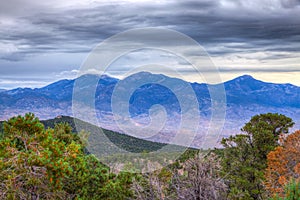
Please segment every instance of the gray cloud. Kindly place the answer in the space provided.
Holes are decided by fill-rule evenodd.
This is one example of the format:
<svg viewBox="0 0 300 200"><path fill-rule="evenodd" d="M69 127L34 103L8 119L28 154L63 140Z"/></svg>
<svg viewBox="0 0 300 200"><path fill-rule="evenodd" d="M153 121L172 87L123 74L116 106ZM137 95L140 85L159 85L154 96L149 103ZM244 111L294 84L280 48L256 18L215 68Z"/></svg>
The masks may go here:
<svg viewBox="0 0 300 200"><path fill-rule="evenodd" d="M300 1L298 0L281 0L281 3L283 7L288 8L294 8L292 7L299 6L300 5Z"/></svg>
<svg viewBox="0 0 300 200"><path fill-rule="evenodd" d="M12 62L21 63L28 66L33 58L46 54L44 62L47 62L48 54L66 54L60 58L62 63L55 72L64 71L66 65L70 66L69 58L78 54L86 54L101 41L115 34L132 28L155 27L164 27L173 29L188 35L203 45L211 56L222 57L229 55L262 52L275 52L268 57L258 58L262 62L273 59L293 58L300 50L300 0L261 0L245 1L219 0L215 1L203 0L196 0L178 1L174 0L164 1L146 1L142 3L118 1L107 2L103 1L80 6L79 1L72 5L72 1L61 1L55 0L50 3L28 0L12 0L0 3L0 48L0 73L7 66L13 66ZM50 65L45 65L41 71L49 72ZM17 73L15 67L10 67L11 73ZM7 44L15 48L8 49ZM289 54L283 54L279 52L289 52ZM188 55L193 55L192 50ZM41 66L43 61L40 58ZM77 62L77 67L81 64Z"/></svg>
<svg viewBox="0 0 300 200"><path fill-rule="evenodd" d="M277 9L273 12L264 11L257 14L257 10L246 7L227 8L221 5L220 1L187 1L181 2L171 1L163 5L152 3L125 5L113 4L95 5L95 7L68 9L56 12L52 10L48 12L37 13L17 19L17 24L9 29L1 29L1 39L15 42L17 46L24 45L27 47L19 50L24 53L35 53L31 50L45 52L54 50L71 52L73 51L88 52L91 46L112 35L125 30L133 28L139 28L151 26L158 26L169 27L182 32L194 38L203 45L212 44L217 44L221 42L243 42L248 44L247 48L255 45L260 47L265 45L264 41L271 43L281 42L282 44L299 41L300 29L300 11L297 6L298 1L282 1Z"/></svg>

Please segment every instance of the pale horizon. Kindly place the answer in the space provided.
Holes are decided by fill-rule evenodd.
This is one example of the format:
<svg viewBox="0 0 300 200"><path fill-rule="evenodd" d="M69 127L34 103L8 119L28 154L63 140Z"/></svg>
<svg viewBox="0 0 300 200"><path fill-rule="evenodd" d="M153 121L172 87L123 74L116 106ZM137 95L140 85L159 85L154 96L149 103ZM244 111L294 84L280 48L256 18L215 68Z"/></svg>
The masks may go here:
<svg viewBox="0 0 300 200"><path fill-rule="evenodd" d="M8 88L0 87L0 90L11 90L19 88L25 89L24 88L36 89L44 87L56 82L63 80L73 80L79 77L80 76L75 76L71 78L70 77L68 78L58 79L52 82L47 82L49 83L42 84L36 87L34 86L28 86L21 84L19 85L21 86L12 87ZM242 76L244 76L248 75L252 77L257 80L268 83L279 84L290 84L292 83L284 82L276 82L268 81L268 79L264 80L259 78L259 74L258 76L254 76L246 73L247 74L242 74L235 76L225 76L226 78L223 76L220 76L222 80L222 82L214 83L216 84L220 83L224 83ZM208 83L202 80L196 80L190 79L192 80L181 79L183 80L192 83L200 83L198 84L206 83ZM120 76L116 76L108 73L103 74L117 79L123 79L126 77ZM167 74L151 72L149 73L156 74L162 74L172 78L180 78L182 77L177 77L172 74ZM88 74L94 75L98 75L99 74L87 73ZM300 85L292 84L293 85L299 87L300 87ZM147 72L149 71L144 71Z"/></svg>

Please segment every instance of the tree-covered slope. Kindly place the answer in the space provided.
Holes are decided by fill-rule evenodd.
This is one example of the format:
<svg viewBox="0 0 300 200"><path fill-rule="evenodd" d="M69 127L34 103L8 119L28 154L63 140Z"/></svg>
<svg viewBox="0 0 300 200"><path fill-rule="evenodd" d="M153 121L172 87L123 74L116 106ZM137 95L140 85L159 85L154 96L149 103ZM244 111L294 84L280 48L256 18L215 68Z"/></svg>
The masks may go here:
<svg viewBox="0 0 300 200"><path fill-rule="evenodd" d="M56 125L54 124L63 123L67 123L72 127L73 131L77 133L83 130L91 134L92 135L95 135L90 133L101 132L101 129L105 135L109 140L112 143L120 148L133 153L146 151L147 152L155 151L165 146L166 144L154 142L149 141L140 139L134 137L108 130L100 128L96 126L78 119L73 118L68 116L60 116L53 119L44 120L40 121L44 124L45 128L52 128ZM106 152L109 149L105 149ZM104 145L102 146L106 146L108 145Z"/></svg>
<svg viewBox="0 0 300 200"><path fill-rule="evenodd" d="M134 153L149 152L153 152L158 150L168 145L168 150L173 151L181 151L188 147L184 147L175 145L171 145L163 143L154 142L137 138L109 130L101 128L97 126L83 121L69 116L59 116L52 119L45 120L41 120L41 123L44 124L45 128L54 128L56 124L65 123L69 124L72 128L72 132L77 133L81 131L86 131L89 135L89 141L93 141L97 140L97 146L92 148L96 151L101 152L105 155L111 154L115 146L123 150ZM2 131L3 121L0 121L0 126ZM197 149L191 148L187 148L193 151ZM95 146L94 142L91 143Z"/></svg>

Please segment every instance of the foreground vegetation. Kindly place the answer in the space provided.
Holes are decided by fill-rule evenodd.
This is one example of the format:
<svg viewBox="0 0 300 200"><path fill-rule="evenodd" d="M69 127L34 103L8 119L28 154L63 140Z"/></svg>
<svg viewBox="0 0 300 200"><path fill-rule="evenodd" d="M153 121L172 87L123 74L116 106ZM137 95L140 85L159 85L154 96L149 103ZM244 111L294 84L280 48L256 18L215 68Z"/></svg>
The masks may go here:
<svg viewBox="0 0 300 200"><path fill-rule="evenodd" d="M137 199L147 200L162 199L184 199L188 200L213 199L255 200L260 199L286 199L300 200L300 131L288 134L294 123L291 119L283 115L267 113L255 116L242 128L242 133L223 139L221 143L224 148L207 151L197 151L191 148L173 163L157 171L146 173L133 173L127 172L113 173L111 169L103 164L94 156L86 150L86 143L79 136L83 134L76 134L72 118L58 119L41 123L34 115L29 113L24 116L14 117L3 123L2 133L0 135L0 199ZM154 151L164 146L164 144L153 143L107 131L106 135L117 144L133 152ZM149 162L149 168L153 163ZM87 128L86 124L81 125Z"/></svg>

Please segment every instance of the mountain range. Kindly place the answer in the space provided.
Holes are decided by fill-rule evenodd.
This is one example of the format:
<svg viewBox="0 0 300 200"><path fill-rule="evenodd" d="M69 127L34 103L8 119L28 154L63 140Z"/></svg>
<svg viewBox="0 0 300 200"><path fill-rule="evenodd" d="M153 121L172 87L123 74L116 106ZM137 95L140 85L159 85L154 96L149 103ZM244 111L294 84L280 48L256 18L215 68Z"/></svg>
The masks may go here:
<svg viewBox="0 0 300 200"><path fill-rule="evenodd" d="M160 74L154 74L147 72L139 72L121 80L105 75L100 77L96 75L87 74L71 80L61 80L41 88L29 89L31 88L18 88L10 90L0 90L0 120L5 120L12 116L28 112L32 112L42 119L49 119L61 115L73 116L72 104L74 84L80 82L83 91L88 91L88 88L93 88L90 80L97 80L94 95L96 114L101 127L121 132L123 131L116 124L112 109L112 98L115 98L113 105L119 105L128 104L128 113L135 122L136 126L148 125L152 120L149 116L162 116L161 110L156 111L153 107L158 104L165 108L166 124L160 131L160 134L145 138L153 141L166 142L170 142L179 127L183 111L193 112L193 104L189 107L189 102L196 102L192 99L196 96L197 106L200 112L199 128L193 146L201 147L203 140L203 136L208 130L213 110L209 88L221 86L219 85L210 85L203 83L190 83L180 79L170 77ZM218 135L222 137L238 133L243 124L250 120L253 115L270 112L283 114L293 119L296 123L295 128L300 128L300 87L290 84L280 84L268 83L255 79L248 75L244 75L223 83L226 96L225 104L226 108L225 123L223 129ZM188 91L191 87L195 95L191 94L185 94L184 98L175 95L183 91ZM135 88L135 83L144 83L143 80L152 80ZM181 103L187 105L185 111L181 107ZM120 93L114 94L116 87ZM171 89L165 85L172 85ZM133 94L127 94L131 91ZM131 97L126 99L128 95Z"/></svg>

